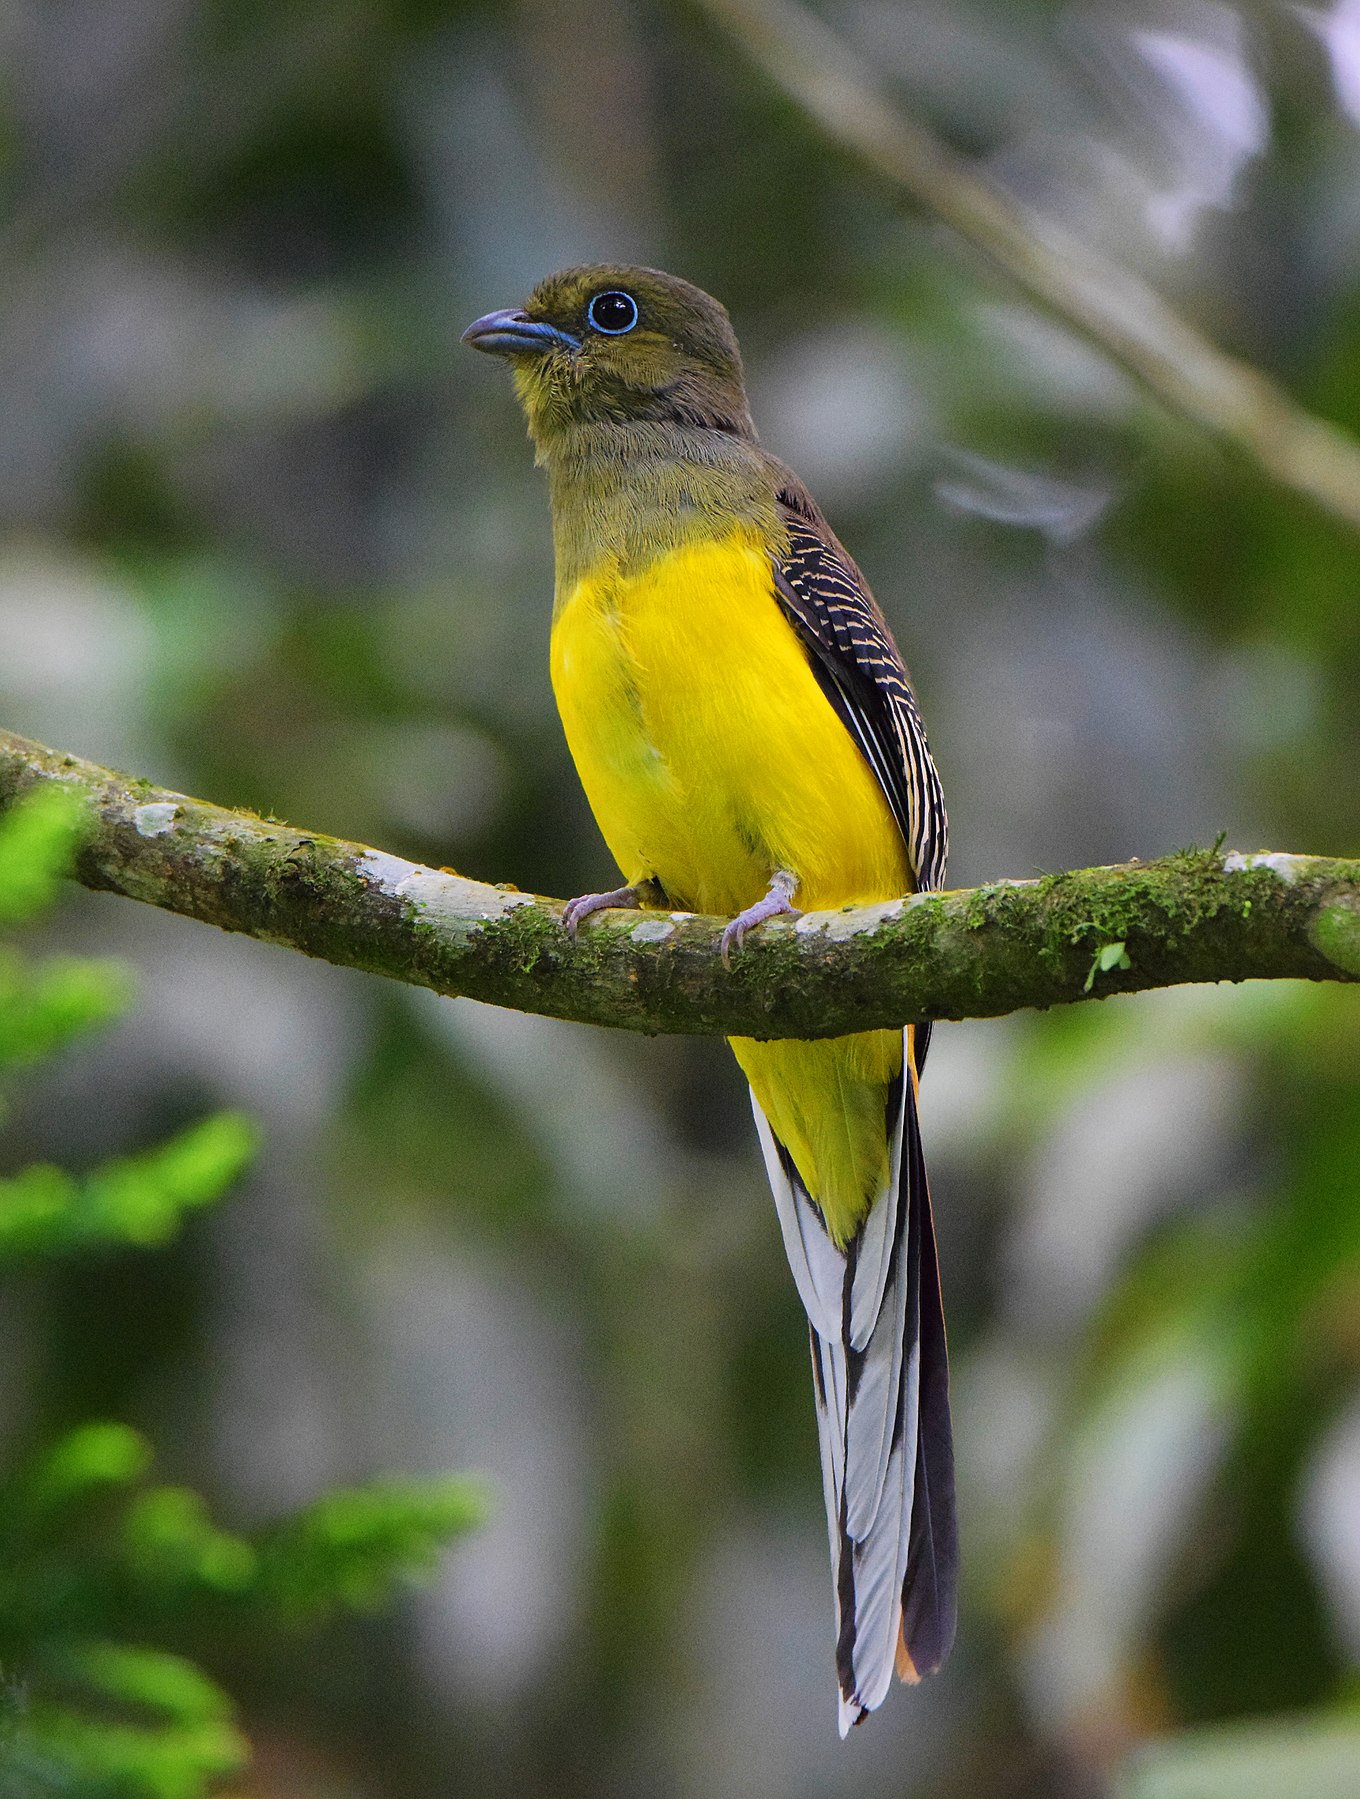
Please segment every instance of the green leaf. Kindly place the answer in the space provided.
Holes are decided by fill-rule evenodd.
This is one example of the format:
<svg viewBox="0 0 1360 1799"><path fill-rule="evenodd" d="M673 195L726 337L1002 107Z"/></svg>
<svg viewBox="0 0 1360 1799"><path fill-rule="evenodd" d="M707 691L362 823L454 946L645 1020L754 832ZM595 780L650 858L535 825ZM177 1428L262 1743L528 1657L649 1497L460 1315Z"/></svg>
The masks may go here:
<svg viewBox="0 0 1360 1799"><path fill-rule="evenodd" d="M180 1487L160 1487L138 1496L128 1511L123 1530L123 1544L129 1566L144 1579L158 1583L191 1581L218 1591L233 1592L248 1588L256 1574L257 1554L249 1543L218 1528L212 1521L201 1495Z"/></svg>
<svg viewBox="0 0 1360 1799"><path fill-rule="evenodd" d="M97 1793L129 1799L206 1799L216 1781L240 1771L249 1760L249 1746L240 1732L225 1718L149 1727L91 1719L66 1708L34 1705L27 1725L20 1732L21 1745L53 1767L57 1792L70 1783L82 1794Z"/></svg>
<svg viewBox="0 0 1360 1799"><path fill-rule="evenodd" d="M177 1231L184 1211L215 1201L244 1169L259 1148L260 1133L253 1121L241 1114L223 1111L191 1127L166 1144L141 1156L111 1163L91 1177L86 1186L86 1214L82 1222L86 1234L144 1245L164 1243Z"/></svg>
<svg viewBox="0 0 1360 1799"><path fill-rule="evenodd" d="M18 957L0 950L0 1067L32 1063L51 1053L72 1038L108 1023L125 1009L133 994L132 973L116 962L57 957L30 971Z"/></svg>
<svg viewBox="0 0 1360 1799"><path fill-rule="evenodd" d="M228 1695L197 1667L181 1656L141 1646L100 1641L68 1645L57 1661L63 1672L107 1697L161 1713L178 1723L189 1724L229 1719L235 1709Z"/></svg>
<svg viewBox="0 0 1360 1799"><path fill-rule="evenodd" d="M0 1261L62 1246L63 1238L71 1234L71 1222L79 1206L80 1188L74 1177L48 1164L38 1164L0 1182Z"/></svg>
<svg viewBox="0 0 1360 1799"><path fill-rule="evenodd" d="M1115 970L1128 970L1132 968L1132 962L1127 952L1125 942L1121 941L1105 944L1096 954L1084 985L1084 991L1089 993L1093 988L1097 975Z"/></svg>
<svg viewBox="0 0 1360 1799"><path fill-rule="evenodd" d="M151 1464L152 1452L145 1438L128 1426L113 1422L91 1422L67 1433L30 1471L22 1484L31 1508L45 1512L83 1497L95 1489L130 1484L139 1478Z"/></svg>
<svg viewBox="0 0 1360 1799"><path fill-rule="evenodd" d="M0 1260L38 1253L58 1253L106 1243L121 1243L150 1248L173 1237L186 1212L214 1201L230 1186L255 1154L260 1140L257 1126L242 1114L223 1112L203 1120L156 1149L107 1164L83 1181L49 1165L34 1165L0 1182Z"/></svg>
<svg viewBox="0 0 1360 1799"><path fill-rule="evenodd" d="M38 787L0 818L0 925L19 924L39 914L51 904L59 885L72 866L76 849L88 828L88 804L78 792L54 782Z"/></svg>
<svg viewBox="0 0 1360 1799"><path fill-rule="evenodd" d="M386 1479L358 1489L329 1493L277 1530L262 1548L262 1580L284 1608L300 1616L322 1616L337 1606L366 1612L379 1606L399 1583L430 1574L442 1546L479 1523L485 1515L485 1498L479 1486L465 1478L448 1476L425 1480Z"/></svg>

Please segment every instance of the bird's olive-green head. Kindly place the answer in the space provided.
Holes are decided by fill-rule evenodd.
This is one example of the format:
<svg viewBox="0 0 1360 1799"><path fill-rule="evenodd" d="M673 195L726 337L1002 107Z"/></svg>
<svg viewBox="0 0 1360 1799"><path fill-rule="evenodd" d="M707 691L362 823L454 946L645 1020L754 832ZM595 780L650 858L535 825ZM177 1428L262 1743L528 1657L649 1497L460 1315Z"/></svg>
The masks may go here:
<svg viewBox="0 0 1360 1799"><path fill-rule="evenodd" d="M559 602L580 576L603 565L637 569L689 542L745 526L773 544L780 536L776 493L787 474L758 445L745 394L739 349L724 307L694 285L660 271L611 264L569 269L541 281L522 308L488 314L466 329L464 342L509 360L539 460L547 469L553 516Z"/></svg>
<svg viewBox="0 0 1360 1799"><path fill-rule="evenodd" d="M462 336L473 347L508 357L535 442L546 455L583 425L624 426L643 423L722 432L753 441L755 436L744 390L740 351L725 309L706 293L680 278L655 270L616 265L600 265L563 270L538 283L522 309L494 312L474 322Z"/></svg>

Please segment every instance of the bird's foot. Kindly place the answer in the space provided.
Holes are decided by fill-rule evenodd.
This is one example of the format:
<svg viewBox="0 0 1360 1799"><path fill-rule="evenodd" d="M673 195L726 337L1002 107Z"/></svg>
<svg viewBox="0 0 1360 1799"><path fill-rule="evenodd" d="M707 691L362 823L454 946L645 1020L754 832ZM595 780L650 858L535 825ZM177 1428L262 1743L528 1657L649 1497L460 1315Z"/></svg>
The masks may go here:
<svg viewBox="0 0 1360 1799"><path fill-rule="evenodd" d="M724 929L721 941L721 952L724 963L730 968L732 949L741 947L748 932L757 925L777 916L802 917L801 911L792 905L792 896L797 886L797 878L787 871L781 870L775 874L765 895L758 901L744 910L729 922Z"/></svg>
<svg viewBox="0 0 1360 1799"><path fill-rule="evenodd" d="M570 901L564 909L562 921L568 935L574 939L581 923L592 914L601 910L613 908L638 908L641 902L639 885L626 885L607 892L585 894Z"/></svg>

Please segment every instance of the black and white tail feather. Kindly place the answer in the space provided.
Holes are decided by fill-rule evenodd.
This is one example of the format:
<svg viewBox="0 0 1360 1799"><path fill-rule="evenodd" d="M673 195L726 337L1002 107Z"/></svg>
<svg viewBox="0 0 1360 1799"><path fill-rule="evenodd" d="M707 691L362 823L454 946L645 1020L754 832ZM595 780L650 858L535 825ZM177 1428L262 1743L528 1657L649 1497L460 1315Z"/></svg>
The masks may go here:
<svg viewBox="0 0 1360 1799"><path fill-rule="evenodd" d="M894 1671L913 1681L939 1667L952 1646L956 1615L958 1553L946 1346L934 1231L917 1115L917 1080L927 1052L929 1025L904 1032L903 1072L890 1090L885 1123L890 1149L888 1176L854 1238L841 1249L832 1239L792 1160L752 1097L756 1120L789 1260L809 1321L824 1487L837 1606L841 1736L884 1699ZM947 852L947 822L940 785L904 663L862 576L800 484L791 476L779 500L788 547L774 565L776 599L802 641L820 685L875 774L905 841L918 890L942 886Z"/></svg>
<svg viewBox="0 0 1360 1799"><path fill-rule="evenodd" d="M837 1609L837 1660L841 1736L884 1699L895 1668L910 1680L938 1669L952 1645L955 1621L957 1554L945 1343L930 1205L916 1119L916 1090L906 1041L903 1074L892 1089L890 1176L854 1239L837 1249L787 1152L753 1098L753 1108L790 1266L809 1321L824 1490Z"/></svg>

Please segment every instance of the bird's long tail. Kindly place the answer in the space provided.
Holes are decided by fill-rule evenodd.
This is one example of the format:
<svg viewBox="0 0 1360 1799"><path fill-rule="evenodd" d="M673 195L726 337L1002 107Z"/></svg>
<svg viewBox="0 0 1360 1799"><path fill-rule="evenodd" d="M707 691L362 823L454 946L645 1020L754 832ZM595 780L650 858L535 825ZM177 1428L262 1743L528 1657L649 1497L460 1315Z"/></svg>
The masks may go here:
<svg viewBox="0 0 1360 1799"><path fill-rule="evenodd" d="M889 1176L857 1232L843 1248L836 1246L790 1155L753 1099L755 1114L790 1264L810 1322L812 1361L838 1623L836 1655L842 1736L884 1699L894 1668L909 1682L938 1669L950 1650L955 1628L958 1553L945 1334L932 1217L919 1129L911 1039L905 1038L902 1073L890 1085L886 1123L890 1138Z"/></svg>

